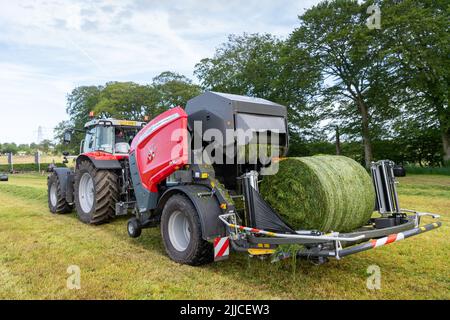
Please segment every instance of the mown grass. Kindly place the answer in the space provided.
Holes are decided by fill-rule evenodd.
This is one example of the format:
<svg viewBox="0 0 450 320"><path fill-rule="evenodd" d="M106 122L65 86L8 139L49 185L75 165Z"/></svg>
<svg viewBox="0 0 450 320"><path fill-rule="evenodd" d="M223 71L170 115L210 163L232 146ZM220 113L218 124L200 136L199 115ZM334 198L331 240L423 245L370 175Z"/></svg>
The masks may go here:
<svg viewBox="0 0 450 320"><path fill-rule="evenodd" d="M67 215L51 215L47 210L45 176L35 175L16 175L11 177L9 182L0 184L0 299L347 299L450 299L450 178L438 176L410 176L400 179L399 193L402 207L441 213L444 225L440 229L394 244L317 266L305 261L299 261L294 271L290 260L275 264L250 258L241 254L233 254L229 260L201 267L194 267L179 265L169 260L165 253L158 229L146 229L140 238L132 239L127 236L125 225L126 219L118 219L107 225L96 227L81 224L77 219L75 213ZM380 290L369 290L366 286L368 267L374 264L380 266L382 278ZM81 270L81 290L69 290L66 286L66 279L70 276L66 271L69 265L78 265Z"/></svg>

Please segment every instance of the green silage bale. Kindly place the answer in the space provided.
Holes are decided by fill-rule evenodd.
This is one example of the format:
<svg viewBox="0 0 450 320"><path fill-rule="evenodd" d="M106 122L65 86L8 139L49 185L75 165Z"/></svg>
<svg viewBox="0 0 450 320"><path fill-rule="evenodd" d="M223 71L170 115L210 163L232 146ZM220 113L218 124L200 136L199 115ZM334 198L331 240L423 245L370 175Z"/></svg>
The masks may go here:
<svg viewBox="0 0 450 320"><path fill-rule="evenodd" d="M260 191L263 197L282 218L296 230L319 230L325 232L333 231L346 232L353 230L366 224L373 212L375 200L375 193L370 176L362 166L352 159L342 156L334 156L323 155L319 156L296 158L286 158L279 162L279 170L276 175L265 176L260 185Z"/></svg>

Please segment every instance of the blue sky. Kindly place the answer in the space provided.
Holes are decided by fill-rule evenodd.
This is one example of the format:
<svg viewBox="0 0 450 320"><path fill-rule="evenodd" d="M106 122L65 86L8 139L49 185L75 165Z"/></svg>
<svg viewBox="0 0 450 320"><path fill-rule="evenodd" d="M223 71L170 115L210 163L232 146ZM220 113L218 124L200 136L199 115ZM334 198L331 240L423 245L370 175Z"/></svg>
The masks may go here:
<svg viewBox="0 0 450 320"><path fill-rule="evenodd" d="M201 59L212 55L215 49L231 34L266 32L285 37L298 25L297 16L319 1L269 0L226 1L212 0L164 0L108 1L104 0L80 1L47 0L15 1L0 0L0 142L30 143L37 140L38 126L43 126L44 138L52 138L52 129L58 122L68 118L65 112L66 96L74 87L81 85L98 85L110 81L134 81L140 83L149 83L153 77L166 70L175 71L192 78L194 65Z"/></svg>

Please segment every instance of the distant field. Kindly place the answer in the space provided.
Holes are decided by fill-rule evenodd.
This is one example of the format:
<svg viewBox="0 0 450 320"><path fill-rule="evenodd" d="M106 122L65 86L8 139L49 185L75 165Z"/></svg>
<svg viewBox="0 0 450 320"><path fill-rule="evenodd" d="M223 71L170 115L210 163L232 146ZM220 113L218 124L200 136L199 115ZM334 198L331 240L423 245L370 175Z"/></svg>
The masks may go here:
<svg viewBox="0 0 450 320"><path fill-rule="evenodd" d="M0 184L0 299L234 299L450 299L450 180L449 176L423 175L400 178L399 190L402 207L441 213L443 226L436 230L393 244L344 258L340 261L331 260L328 264L317 266L305 261L297 261L295 270L291 260L275 264L234 253L229 260L201 267L193 267L176 264L166 256L158 229L146 229L138 240L129 238L126 231L126 218L119 219L109 224L96 227L84 225L78 221L75 213L64 215L53 215L49 213L46 201L46 176L28 175L12 175L9 182ZM67 268L71 265L78 265L81 271L81 290L70 290L66 288ZM366 288L367 268L372 265L380 266L381 273L381 290L370 290ZM432 218L425 218L425 222L431 222Z"/></svg>
<svg viewBox="0 0 450 320"><path fill-rule="evenodd" d="M24 164L32 163L36 162L34 156L20 156L16 155L15 157L14 155L13 162L16 164ZM47 156L41 156L41 163L50 163L54 160L56 164L62 162L63 158L62 156L49 156L45 155ZM8 157L4 155L0 155L0 165L4 164L8 164Z"/></svg>

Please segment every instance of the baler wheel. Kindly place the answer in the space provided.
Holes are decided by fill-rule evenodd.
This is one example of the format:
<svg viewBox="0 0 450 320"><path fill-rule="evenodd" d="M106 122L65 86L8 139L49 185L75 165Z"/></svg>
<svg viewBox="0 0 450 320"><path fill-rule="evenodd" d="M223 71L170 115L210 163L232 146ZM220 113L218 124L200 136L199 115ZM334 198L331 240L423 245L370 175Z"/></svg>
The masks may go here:
<svg viewBox="0 0 450 320"><path fill-rule="evenodd" d="M118 176L115 172L108 170L98 170L91 162L87 160L82 162L78 167L75 174L75 190L74 195L77 212L79 219L84 223L97 225L108 222L115 216L115 205L119 196Z"/></svg>
<svg viewBox="0 0 450 320"><path fill-rule="evenodd" d="M141 234L142 230L141 225L138 219L134 217L127 221L127 227L128 235L132 238L138 238Z"/></svg>
<svg viewBox="0 0 450 320"><path fill-rule="evenodd" d="M196 266L206 264L214 260L213 248L212 244L202 238L202 231L198 213L190 200L186 197L180 194L176 194L171 197L164 206L161 219L161 231L166 251L170 258L176 262Z"/></svg>
<svg viewBox="0 0 450 320"><path fill-rule="evenodd" d="M58 175L54 173L48 178L48 203L49 209L52 213L57 214L62 214L71 212L73 208L66 200L63 194L61 186Z"/></svg>

